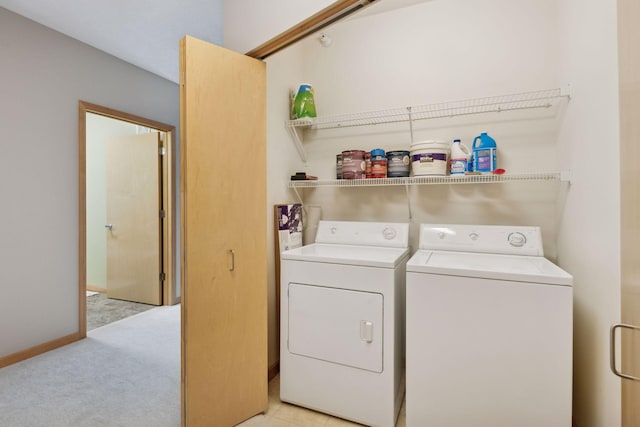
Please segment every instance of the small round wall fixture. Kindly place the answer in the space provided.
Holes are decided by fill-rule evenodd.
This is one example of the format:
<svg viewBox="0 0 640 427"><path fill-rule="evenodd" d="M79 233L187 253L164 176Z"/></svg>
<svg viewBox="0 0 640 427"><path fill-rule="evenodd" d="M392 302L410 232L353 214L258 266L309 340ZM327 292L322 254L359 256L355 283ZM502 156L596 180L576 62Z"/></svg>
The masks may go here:
<svg viewBox="0 0 640 427"><path fill-rule="evenodd" d="M324 47L330 47L333 42L332 38L328 35L325 33L321 33L319 40L320 44Z"/></svg>

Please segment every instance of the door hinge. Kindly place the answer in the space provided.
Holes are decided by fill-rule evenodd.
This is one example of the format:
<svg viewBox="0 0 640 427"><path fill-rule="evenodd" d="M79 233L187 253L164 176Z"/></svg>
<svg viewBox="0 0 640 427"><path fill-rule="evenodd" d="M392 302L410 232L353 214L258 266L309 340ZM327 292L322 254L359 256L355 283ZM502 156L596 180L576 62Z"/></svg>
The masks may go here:
<svg viewBox="0 0 640 427"><path fill-rule="evenodd" d="M164 272L163 272L161 273L160 274L160 281L164 281L166 280L166 276Z"/></svg>
<svg viewBox="0 0 640 427"><path fill-rule="evenodd" d="M164 218L166 217L166 213L165 210L160 210L159 212L159 216L160 218Z"/></svg>

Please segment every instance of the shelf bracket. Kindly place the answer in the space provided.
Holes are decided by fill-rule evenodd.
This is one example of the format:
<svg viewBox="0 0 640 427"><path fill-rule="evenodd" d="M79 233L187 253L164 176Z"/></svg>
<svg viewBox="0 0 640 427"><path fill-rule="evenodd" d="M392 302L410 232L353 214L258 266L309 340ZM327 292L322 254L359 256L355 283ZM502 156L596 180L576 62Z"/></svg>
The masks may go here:
<svg viewBox="0 0 640 427"><path fill-rule="evenodd" d="M301 159L305 164L306 162L306 154L296 127L286 125L287 129L289 133L293 140L299 155Z"/></svg>
<svg viewBox="0 0 640 427"><path fill-rule="evenodd" d="M571 84L568 84L560 88L560 96L562 96L567 97L570 101L571 99Z"/></svg>
<svg viewBox="0 0 640 427"><path fill-rule="evenodd" d="M302 207L302 209L304 209L304 205L303 200L299 192L297 187L292 187L296 195L298 200L300 203Z"/></svg>
<svg viewBox="0 0 640 427"><path fill-rule="evenodd" d="M408 214L409 220L412 220L413 219L412 215L411 202L409 191L409 184L407 183L406 182L405 187L407 200L408 210Z"/></svg>
<svg viewBox="0 0 640 427"><path fill-rule="evenodd" d="M413 143L414 141L413 122L412 112L412 108L410 105L408 108L407 106L408 113L410 133L410 143Z"/></svg>
<svg viewBox="0 0 640 427"><path fill-rule="evenodd" d="M571 183L571 172L570 170L560 171L560 181L563 182Z"/></svg>

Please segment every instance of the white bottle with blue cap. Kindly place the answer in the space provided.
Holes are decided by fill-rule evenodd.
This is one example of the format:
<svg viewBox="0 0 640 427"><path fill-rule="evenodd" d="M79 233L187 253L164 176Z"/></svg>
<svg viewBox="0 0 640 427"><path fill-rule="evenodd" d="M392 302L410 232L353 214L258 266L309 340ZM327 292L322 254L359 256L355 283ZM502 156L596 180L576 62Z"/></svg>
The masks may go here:
<svg viewBox="0 0 640 427"><path fill-rule="evenodd" d="M450 164L450 175L463 175L468 169L469 158L471 153L469 149L466 145L462 144L460 139L455 139L451 145Z"/></svg>

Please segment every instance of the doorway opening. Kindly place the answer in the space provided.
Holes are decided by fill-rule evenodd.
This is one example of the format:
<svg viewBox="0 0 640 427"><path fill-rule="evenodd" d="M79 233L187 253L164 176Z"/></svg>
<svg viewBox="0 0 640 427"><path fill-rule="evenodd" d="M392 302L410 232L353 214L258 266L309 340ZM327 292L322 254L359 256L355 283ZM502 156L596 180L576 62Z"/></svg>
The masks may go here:
<svg viewBox="0 0 640 427"><path fill-rule="evenodd" d="M175 279L175 169L174 165L175 127L166 124L86 102L79 101L79 330L82 337L89 330L159 305L171 305L181 302Z"/></svg>

